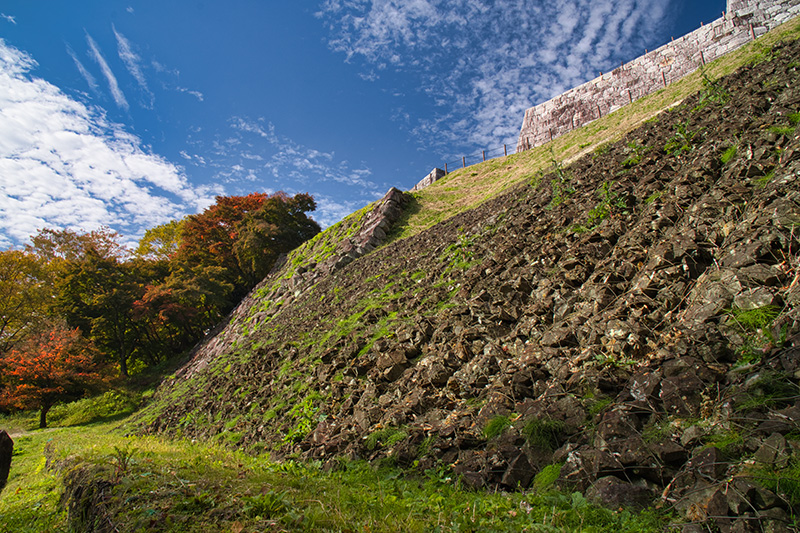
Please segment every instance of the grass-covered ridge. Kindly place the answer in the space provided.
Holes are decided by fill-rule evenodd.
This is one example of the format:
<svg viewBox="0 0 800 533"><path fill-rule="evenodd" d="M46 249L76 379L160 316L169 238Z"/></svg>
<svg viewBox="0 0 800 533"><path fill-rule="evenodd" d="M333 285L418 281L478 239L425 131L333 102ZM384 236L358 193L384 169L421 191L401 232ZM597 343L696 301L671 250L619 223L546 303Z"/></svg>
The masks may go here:
<svg viewBox="0 0 800 533"><path fill-rule="evenodd" d="M55 429L17 436L12 474L0 500L0 532L132 531L229 532L262 531L526 531L585 531L588 526L594 531L642 532L662 530L669 523L669 516L655 512L634 513L613 511L596 506L579 493L563 493L552 489L553 475L543 472L530 492L485 494L464 489L443 470L431 469L422 478L406 479L394 468L375 468L363 462L342 463L340 469L326 473L315 463L274 463L266 456L252 456L206 443L145 437L126 437L111 423ZM63 493L69 496L69 511L61 505Z"/></svg>
<svg viewBox="0 0 800 533"><path fill-rule="evenodd" d="M704 69L698 70L665 88L632 103L591 123L528 151L495 159L454 171L435 183L414 194L415 200L412 208L395 230L393 237L399 239L414 235L461 212L476 206L521 182L534 179L542 173L550 170L554 162L569 161L592 150L602 150L603 145L617 141L638 125L680 102L688 96L703 89L706 79L713 80L732 73L739 67L769 59L774 44L784 41L792 41L800 37L800 17L784 24L756 40L706 65Z"/></svg>

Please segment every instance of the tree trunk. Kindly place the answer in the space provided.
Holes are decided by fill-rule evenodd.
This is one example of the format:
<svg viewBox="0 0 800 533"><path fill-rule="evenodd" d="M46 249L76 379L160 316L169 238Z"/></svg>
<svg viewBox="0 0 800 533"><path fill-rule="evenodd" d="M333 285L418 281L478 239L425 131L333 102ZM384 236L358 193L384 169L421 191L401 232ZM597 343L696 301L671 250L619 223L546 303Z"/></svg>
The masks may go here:
<svg viewBox="0 0 800 533"><path fill-rule="evenodd" d="M123 354L119 356L120 371L123 377L127 378L128 376L127 356Z"/></svg>
<svg viewBox="0 0 800 533"><path fill-rule="evenodd" d="M42 406L40 413L39 429L43 429L47 428L47 423L46 418L49 411L51 407L48 403Z"/></svg>

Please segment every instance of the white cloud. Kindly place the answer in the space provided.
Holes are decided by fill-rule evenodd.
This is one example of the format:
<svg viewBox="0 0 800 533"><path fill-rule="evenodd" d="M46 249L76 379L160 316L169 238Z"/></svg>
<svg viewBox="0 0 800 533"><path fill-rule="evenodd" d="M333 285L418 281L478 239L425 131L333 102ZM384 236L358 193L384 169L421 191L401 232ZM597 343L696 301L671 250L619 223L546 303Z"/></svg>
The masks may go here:
<svg viewBox="0 0 800 533"><path fill-rule="evenodd" d="M72 99L52 84L28 74L37 64L28 54L8 45L0 38L0 247L19 245L42 227L93 230L105 224L126 235L139 235L146 229L203 208L212 203L215 191L191 187L181 169L159 156L145 151L140 140L117 124L109 122L100 110L90 108Z"/></svg>
<svg viewBox="0 0 800 533"><path fill-rule="evenodd" d="M98 88L97 83L94 77L88 71L79 59L71 47L68 44L66 48L68 53L73 60L79 72L86 82L92 91L96 92Z"/></svg>
<svg viewBox="0 0 800 533"><path fill-rule="evenodd" d="M147 97L146 107L152 110L155 98L149 88L145 77L140 65L141 61L140 57L134 52L128 39L122 34L118 32L112 23L112 29L117 41L118 47L118 55L125 65L129 72L134 78L139 86Z"/></svg>
<svg viewBox="0 0 800 533"><path fill-rule="evenodd" d="M548 99L595 76L639 55L645 47L665 38L666 18L676 0L561 0L553 3L538 0L326 0L317 14L329 28L329 48L343 54L348 62L363 62L361 76L368 80L377 69L390 67L414 75L421 88L438 106L439 114L420 121L413 130L429 145L451 146L458 144L492 148L516 140L524 109Z"/></svg>
<svg viewBox="0 0 800 533"><path fill-rule="evenodd" d="M203 102L204 100L204 96L201 92L182 87L178 87L175 89L179 92L186 93L191 95L195 97L198 101Z"/></svg>
<svg viewBox="0 0 800 533"><path fill-rule="evenodd" d="M129 110L129 105L119 86L118 82L110 67L101 53L97 44L87 32L86 37L90 50L90 54L100 67L107 81L113 98L117 105L122 109Z"/></svg>
<svg viewBox="0 0 800 533"><path fill-rule="evenodd" d="M382 197L379 193L367 200L353 201L340 201L327 195L319 193L314 193L313 195L317 204L317 210L309 215L318 222L322 228L326 228L332 225L358 210L362 208L369 203Z"/></svg>

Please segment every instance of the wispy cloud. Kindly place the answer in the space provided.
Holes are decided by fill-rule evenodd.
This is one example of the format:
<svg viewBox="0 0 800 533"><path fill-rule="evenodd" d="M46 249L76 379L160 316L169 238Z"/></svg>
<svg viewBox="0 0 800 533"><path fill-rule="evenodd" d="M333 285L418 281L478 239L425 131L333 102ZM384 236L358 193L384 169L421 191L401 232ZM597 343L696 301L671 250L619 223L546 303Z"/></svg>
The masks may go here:
<svg viewBox="0 0 800 533"><path fill-rule="evenodd" d="M214 171L214 182L225 184L226 189L232 194L251 192L254 187L266 191L283 190L288 193L311 192L317 200L318 208L313 217L324 226L332 224L351 212L380 197L388 190L389 184L376 180L371 169L363 164L355 164L338 158L334 152L319 150L295 141L277 132L273 124L262 118L255 119L237 116L229 119L229 129L220 133L210 147L200 136L191 135L187 143L193 147L180 155L189 163L199 164L196 152L204 154L203 165ZM336 201L344 190L348 201Z"/></svg>
<svg viewBox="0 0 800 533"><path fill-rule="evenodd" d="M17 24L15 16L11 16L3 13L0 13L0 17L4 19L8 22L15 25Z"/></svg>
<svg viewBox="0 0 800 533"><path fill-rule="evenodd" d="M189 94L195 97L199 102L203 102L204 100L204 96L202 92L178 86L176 89L178 92L185 93Z"/></svg>
<svg viewBox="0 0 800 533"><path fill-rule="evenodd" d="M19 245L39 229L45 227L90 230L105 224L129 236L139 236L145 229L206 207L221 190L192 187L179 167L146 150L139 138L129 133L120 125L108 121L102 113L71 98L49 82L30 76L29 71L37 64L28 54L8 45L0 38L0 247Z"/></svg>
<svg viewBox="0 0 800 533"><path fill-rule="evenodd" d="M118 49L118 55L145 95L147 99L146 107L152 109L154 104L155 99L154 95L149 89L146 78L141 67L141 59L133 50L130 42L124 35L117 31L116 27L112 23L112 29L117 41Z"/></svg>
<svg viewBox="0 0 800 533"><path fill-rule="evenodd" d="M269 143L274 153L262 164L262 168L277 178L290 178L300 183L321 182L330 181L358 188L365 194L372 196L382 191L380 186L370 179L372 172L367 167L354 168L346 161L337 161L334 153L320 151L303 145L276 133L273 124L264 124L263 120L251 120L235 116L231 121L231 127L236 131L257 135ZM242 159L253 159L252 154Z"/></svg>
<svg viewBox="0 0 800 533"><path fill-rule="evenodd" d="M90 52L90 56L96 61L108 83L111 94L118 107L129 111L129 105L120 87L116 78L93 38L87 32L86 37Z"/></svg>
<svg viewBox="0 0 800 533"><path fill-rule="evenodd" d="M88 71L83 64L79 59L74 51L68 44L66 48L68 54L73 60L79 72L86 82L92 91L96 92L98 88L97 83L94 77Z"/></svg>
<svg viewBox="0 0 800 533"><path fill-rule="evenodd" d="M647 47L666 37L662 33L675 0L566 0L555 2L519 0L326 0L317 14L329 28L329 45L332 50L342 53L347 61L364 63L362 77L368 79L382 69L393 68L414 76L420 87L437 106L438 114L419 121L412 129L428 144L470 144L474 146L493 147L516 139L524 109L548 99L638 55Z"/></svg>

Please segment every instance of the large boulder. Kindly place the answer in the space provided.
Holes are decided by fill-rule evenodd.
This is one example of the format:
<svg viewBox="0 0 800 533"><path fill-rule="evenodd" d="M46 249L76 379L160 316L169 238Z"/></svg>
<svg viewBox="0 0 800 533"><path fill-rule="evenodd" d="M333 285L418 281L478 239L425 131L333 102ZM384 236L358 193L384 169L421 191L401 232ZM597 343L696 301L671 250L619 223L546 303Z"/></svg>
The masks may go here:
<svg viewBox="0 0 800 533"><path fill-rule="evenodd" d="M13 450L13 441L6 431L0 429L0 491L4 488L9 475Z"/></svg>

